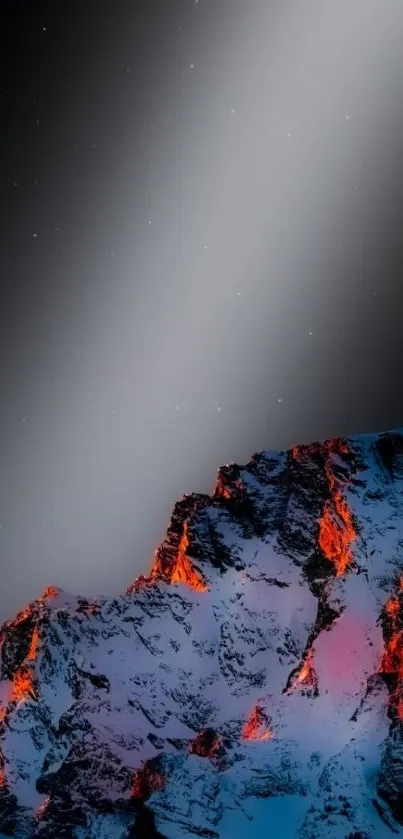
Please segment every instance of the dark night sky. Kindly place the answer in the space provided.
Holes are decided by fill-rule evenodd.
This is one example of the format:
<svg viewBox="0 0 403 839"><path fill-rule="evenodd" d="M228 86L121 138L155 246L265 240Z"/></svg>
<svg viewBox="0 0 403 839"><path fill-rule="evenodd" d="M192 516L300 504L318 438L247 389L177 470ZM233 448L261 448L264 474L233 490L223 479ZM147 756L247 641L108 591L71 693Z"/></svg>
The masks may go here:
<svg viewBox="0 0 403 839"><path fill-rule="evenodd" d="M52 583L80 593L116 593L148 568L175 501L186 491L211 491L218 465L233 460L244 463L256 451L334 435L385 429L403 423L402 372L403 72L403 8L401 0L198 0L74 0L67 4L26 0L2 0L0 16L1 260L0 347L1 394L0 409L0 621Z"/></svg>

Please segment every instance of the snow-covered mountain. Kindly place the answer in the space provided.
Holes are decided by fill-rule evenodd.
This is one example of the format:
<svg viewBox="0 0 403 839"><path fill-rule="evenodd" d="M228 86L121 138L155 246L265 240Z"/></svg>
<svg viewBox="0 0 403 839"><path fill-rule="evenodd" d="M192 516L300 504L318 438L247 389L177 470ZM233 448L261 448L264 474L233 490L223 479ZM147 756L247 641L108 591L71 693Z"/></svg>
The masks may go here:
<svg viewBox="0 0 403 839"><path fill-rule="evenodd" d="M165 540L157 550L149 577L139 577L121 597L90 600L51 588L1 628L0 737L0 833L20 839L119 839L162 836L168 839L389 839L403 832L403 428L383 434L365 435L294 447L289 452L261 452L245 466L227 465L219 470L213 495L187 494L175 507Z"/></svg>

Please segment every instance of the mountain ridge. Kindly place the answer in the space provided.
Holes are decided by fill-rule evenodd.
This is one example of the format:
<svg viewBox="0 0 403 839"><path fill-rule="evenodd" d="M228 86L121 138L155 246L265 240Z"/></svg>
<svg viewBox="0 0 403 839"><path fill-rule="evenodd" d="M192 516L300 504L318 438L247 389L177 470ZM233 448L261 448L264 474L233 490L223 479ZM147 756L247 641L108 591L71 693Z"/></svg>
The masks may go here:
<svg viewBox="0 0 403 839"><path fill-rule="evenodd" d="M1 627L0 734L0 833L20 839L122 839L152 835L175 839L201 835L217 839L266 835L267 826L286 839L363 839L403 834L403 428L294 446L290 451L256 453L246 465L228 464L219 469L213 494L188 493L175 505L165 538L156 551L149 575L137 577L119 597L82 598L51 587Z"/></svg>

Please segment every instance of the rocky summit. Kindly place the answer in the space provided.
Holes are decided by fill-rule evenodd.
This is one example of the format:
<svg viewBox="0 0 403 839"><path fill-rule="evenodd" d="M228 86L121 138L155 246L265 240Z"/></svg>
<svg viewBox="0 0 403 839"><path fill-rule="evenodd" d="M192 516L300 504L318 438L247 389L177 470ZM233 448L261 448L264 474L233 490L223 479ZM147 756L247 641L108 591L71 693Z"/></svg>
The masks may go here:
<svg viewBox="0 0 403 839"><path fill-rule="evenodd" d="M192 839L389 839L403 835L403 428L388 432L302 445L284 452L260 452L242 467L232 463L219 469L213 495L188 494L176 504L164 541L157 549L149 576L136 579L120 597L88 599L51 587L1 628L0 735L0 835L20 839Z"/></svg>

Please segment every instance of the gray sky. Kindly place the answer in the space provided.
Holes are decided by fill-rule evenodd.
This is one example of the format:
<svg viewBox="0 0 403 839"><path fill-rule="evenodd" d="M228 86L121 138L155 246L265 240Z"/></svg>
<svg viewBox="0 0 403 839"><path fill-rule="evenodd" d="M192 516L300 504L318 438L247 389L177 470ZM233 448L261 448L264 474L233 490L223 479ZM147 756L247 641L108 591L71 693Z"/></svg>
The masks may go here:
<svg viewBox="0 0 403 839"><path fill-rule="evenodd" d="M403 9L400 0L303 0L299 2L252 0L140 0L104 1L53 8L53 4L6 3L1 16L3 81L1 101L4 146L1 187L3 229L1 334L0 545L1 566L0 619L6 618L50 583L81 593L117 593L150 566L154 549L163 537L174 501L187 491L211 491L219 464L232 460L245 463L255 451L338 434L386 428L402 423L400 319L401 226Z"/></svg>

